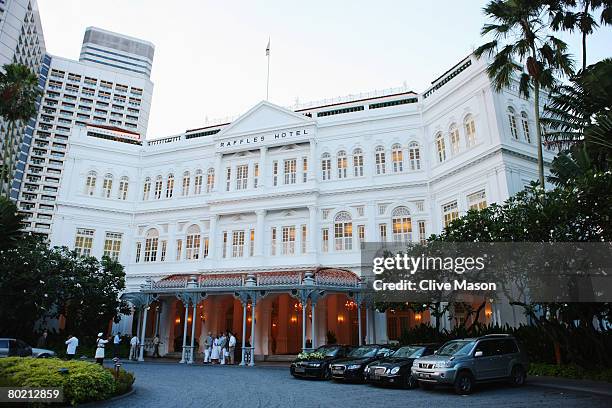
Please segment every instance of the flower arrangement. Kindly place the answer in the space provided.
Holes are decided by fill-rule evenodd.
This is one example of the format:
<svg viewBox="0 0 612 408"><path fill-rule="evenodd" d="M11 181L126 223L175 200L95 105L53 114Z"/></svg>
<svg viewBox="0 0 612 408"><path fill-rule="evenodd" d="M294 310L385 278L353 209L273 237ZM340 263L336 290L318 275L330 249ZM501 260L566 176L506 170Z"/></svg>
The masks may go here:
<svg viewBox="0 0 612 408"><path fill-rule="evenodd" d="M325 353L319 352L303 352L298 354L297 359L300 360L317 360L324 359L325 357Z"/></svg>

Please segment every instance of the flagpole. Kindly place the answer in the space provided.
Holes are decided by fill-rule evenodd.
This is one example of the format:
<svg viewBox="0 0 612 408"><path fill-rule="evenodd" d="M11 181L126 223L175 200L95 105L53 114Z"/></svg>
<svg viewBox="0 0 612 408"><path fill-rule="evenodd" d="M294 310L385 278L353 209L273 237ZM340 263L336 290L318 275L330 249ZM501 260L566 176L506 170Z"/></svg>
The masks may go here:
<svg viewBox="0 0 612 408"><path fill-rule="evenodd" d="M268 101L269 97L269 86L270 66L270 37L268 43L266 50L267 62L267 72L266 91L266 101Z"/></svg>

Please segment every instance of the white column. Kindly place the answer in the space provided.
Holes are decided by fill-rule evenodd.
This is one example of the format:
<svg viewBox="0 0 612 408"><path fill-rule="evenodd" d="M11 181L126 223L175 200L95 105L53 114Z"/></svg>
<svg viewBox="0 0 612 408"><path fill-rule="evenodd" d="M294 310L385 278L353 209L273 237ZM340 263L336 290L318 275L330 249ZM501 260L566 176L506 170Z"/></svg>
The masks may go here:
<svg viewBox="0 0 612 408"><path fill-rule="evenodd" d="M187 333L188 317L189 309L189 305L185 303L184 329L183 332L182 353L182 357L180 361L180 363L186 363L185 354L186 341Z"/></svg>
<svg viewBox="0 0 612 408"><path fill-rule="evenodd" d="M315 319L316 313L316 302L312 302L312 299L311 302L311 313L312 317L311 324L311 337L312 347L314 350L317 346L316 339L316 323Z"/></svg>
<svg viewBox="0 0 612 408"><path fill-rule="evenodd" d="M194 338L195 334L196 318L196 311L197 304L194 303L193 307L192 316L191 340L191 345L190 343L191 349L191 355L188 361L188 364L193 364L195 355L194 350Z"/></svg>
<svg viewBox="0 0 612 408"><path fill-rule="evenodd" d="M259 174L258 188L262 188L267 185L267 147L261 147L260 149L259 170L260 176Z"/></svg>
<svg viewBox="0 0 612 408"><path fill-rule="evenodd" d="M365 208L367 220L366 229L366 242L379 242L379 237L378 226L376 220L376 207L374 203L367 203Z"/></svg>
<svg viewBox="0 0 612 408"><path fill-rule="evenodd" d="M305 351L306 347L306 314L307 304L308 306L307 299L302 305L302 351Z"/></svg>
<svg viewBox="0 0 612 408"><path fill-rule="evenodd" d="M247 312L247 303L245 302L240 302L242 303L243 311L242 333L242 357L240 365L243 366L245 365L245 356L246 338L246 334Z"/></svg>
<svg viewBox="0 0 612 408"><path fill-rule="evenodd" d="M252 349L251 356L249 366L254 366L255 364L255 338L256 316L256 302L254 299L252 302L252 317L251 338L251 351Z"/></svg>
<svg viewBox="0 0 612 408"><path fill-rule="evenodd" d="M319 234L319 231L317 219L317 207L313 205L308 207L309 212L308 237L308 251L312 254L317 254Z"/></svg>
<svg viewBox="0 0 612 408"><path fill-rule="evenodd" d="M141 324L142 310L139 308L135 308L134 311L134 316L136 317L137 325L137 337L140 338L141 328Z"/></svg>
<svg viewBox="0 0 612 408"><path fill-rule="evenodd" d="M265 220L266 210L258 210L254 213L256 213L256 220L255 243L255 256L264 256L265 226Z"/></svg>
<svg viewBox="0 0 612 408"><path fill-rule="evenodd" d="M213 191L216 192L223 191L224 187L225 186L221 184L225 181L223 177L224 177L222 166L222 160L223 156L222 153L215 153L215 169L214 167L215 174L215 181ZM203 184L207 184L207 179L205 179ZM207 170L204 175L204 177L207 177ZM204 185L203 188L207 188Z"/></svg>
<svg viewBox="0 0 612 408"><path fill-rule="evenodd" d="M358 318L358 335L359 339L358 340L358 345L361 346L363 342L362 333L362 327L361 306L361 302L358 302L357 310Z"/></svg>
<svg viewBox="0 0 612 408"><path fill-rule="evenodd" d="M144 345L146 330L147 318L148 306L147 304L144 308L142 327L141 333L140 346L140 350L138 361L144 361Z"/></svg>
<svg viewBox="0 0 612 408"><path fill-rule="evenodd" d="M218 215L211 213L209 221L209 257L214 260L214 259L218 259L217 249L221 246L217 244L217 238L221 239L223 238L219 238L216 230L217 228ZM186 241L183 245L186 246Z"/></svg>
<svg viewBox="0 0 612 408"><path fill-rule="evenodd" d="M317 170L318 169L316 157L316 142L314 138L310 138L309 141L309 154L308 161L309 159L308 168L309 167L307 181L316 180Z"/></svg>
<svg viewBox="0 0 612 408"><path fill-rule="evenodd" d="M366 324L366 337L365 335L366 340L366 344L368 344L372 342L370 338L370 316L369 318L370 311L369 307L366 306L365 310Z"/></svg>

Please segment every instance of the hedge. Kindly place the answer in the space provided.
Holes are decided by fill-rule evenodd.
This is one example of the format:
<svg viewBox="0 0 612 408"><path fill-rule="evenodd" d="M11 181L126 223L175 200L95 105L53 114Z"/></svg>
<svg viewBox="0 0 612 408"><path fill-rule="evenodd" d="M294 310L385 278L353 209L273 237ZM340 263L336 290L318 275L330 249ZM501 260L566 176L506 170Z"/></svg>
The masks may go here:
<svg viewBox="0 0 612 408"><path fill-rule="evenodd" d="M540 363L530 363L529 375L538 376L549 376L573 379L584 379L601 381L612 382L612 369L588 370L575 365L559 365Z"/></svg>
<svg viewBox="0 0 612 408"><path fill-rule="evenodd" d="M28 387L63 387L65 402L74 405L85 402L104 400L116 395L129 391L134 381L133 375L122 370L119 377L118 381L115 381L112 369L108 369L94 363L83 361L65 361L54 358L46 359L12 357L0 359L0 385L5 386Z"/></svg>

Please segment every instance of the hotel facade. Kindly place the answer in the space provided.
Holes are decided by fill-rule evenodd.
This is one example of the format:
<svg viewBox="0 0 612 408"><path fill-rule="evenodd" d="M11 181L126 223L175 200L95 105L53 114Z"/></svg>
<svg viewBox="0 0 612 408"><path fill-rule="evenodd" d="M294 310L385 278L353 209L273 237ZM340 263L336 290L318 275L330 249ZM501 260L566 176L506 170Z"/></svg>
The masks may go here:
<svg viewBox="0 0 612 408"><path fill-rule="evenodd" d="M486 63L469 56L450 69L421 94L406 91L361 97L299 109L288 109L263 101L232 122L193 130L166 138L146 140L138 133L94 125L72 128L51 236L51 244L73 246L80 254L114 257L126 267L127 287L124 297L134 305L134 315L124 317L115 329L138 334L146 343L159 332L162 354L184 351L181 358L188 363L206 333L232 330L241 341L248 340L258 360L277 354L290 354L325 343L330 334L340 343L385 342L398 339L402 331L422 322L433 322L434 316L406 311L377 312L362 291L360 246L361 242L420 242L469 210L507 199L537 178L535 133L532 102L519 97L516 87L496 93L486 73ZM523 320L519 311L506 304L487 302L486 311L480 318L482 322L517 325ZM455 307L439 324L447 329L466 317L465 312ZM544 151L547 164L554 154Z"/></svg>

